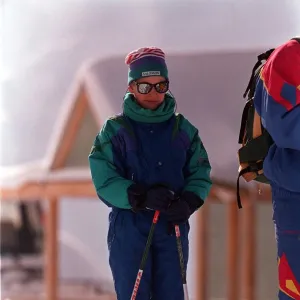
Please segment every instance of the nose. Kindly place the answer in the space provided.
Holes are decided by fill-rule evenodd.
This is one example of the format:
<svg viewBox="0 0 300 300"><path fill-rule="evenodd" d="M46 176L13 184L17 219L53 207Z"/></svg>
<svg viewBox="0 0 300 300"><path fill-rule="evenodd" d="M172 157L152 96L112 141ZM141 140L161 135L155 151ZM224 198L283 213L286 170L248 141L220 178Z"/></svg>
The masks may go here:
<svg viewBox="0 0 300 300"><path fill-rule="evenodd" d="M159 94L156 90L154 86L150 92L150 95L157 96Z"/></svg>

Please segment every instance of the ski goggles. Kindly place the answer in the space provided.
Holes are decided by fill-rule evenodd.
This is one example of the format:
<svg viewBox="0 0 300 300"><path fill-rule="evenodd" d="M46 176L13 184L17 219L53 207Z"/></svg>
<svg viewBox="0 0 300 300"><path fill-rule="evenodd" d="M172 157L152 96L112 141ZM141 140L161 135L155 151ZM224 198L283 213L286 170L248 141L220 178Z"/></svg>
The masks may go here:
<svg viewBox="0 0 300 300"><path fill-rule="evenodd" d="M150 93L153 88L153 86L157 93L165 93L168 91L169 87L169 82L167 81L163 81L155 84L148 83L146 82L135 82L137 89L140 94L146 94Z"/></svg>

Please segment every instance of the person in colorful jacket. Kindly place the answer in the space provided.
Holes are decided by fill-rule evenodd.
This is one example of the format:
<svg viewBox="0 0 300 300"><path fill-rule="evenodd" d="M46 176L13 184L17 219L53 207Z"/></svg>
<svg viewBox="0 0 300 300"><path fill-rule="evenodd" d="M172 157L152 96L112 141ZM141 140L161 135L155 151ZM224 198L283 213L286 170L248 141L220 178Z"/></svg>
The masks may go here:
<svg viewBox="0 0 300 300"><path fill-rule="evenodd" d="M189 247L188 237L190 216L203 205L211 187L210 173L211 169L208 156L197 130L184 116L175 114L176 102L169 90L169 78L164 51L155 47L144 47L127 54L125 61L128 66L128 90L125 94L122 113L107 120L95 140L89 158L92 179L98 196L107 206L111 207L108 236L109 260L118 300L130 300L155 210L161 212L155 229L151 247L136 299L141 300L183 300L184 295L175 237L169 229L170 225L179 224L180 228L185 268L187 268Z"/></svg>
<svg viewBox="0 0 300 300"><path fill-rule="evenodd" d="M267 156L264 161L264 173L271 183L273 207L274 212L273 217L275 225L278 253L279 285L279 300L296 299L300 299L300 38L298 39L292 39L275 49L262 68L257 84L254 97L254 101L255 107L262 120L262 124L270 134L275 143L270 148Z"/></svg>

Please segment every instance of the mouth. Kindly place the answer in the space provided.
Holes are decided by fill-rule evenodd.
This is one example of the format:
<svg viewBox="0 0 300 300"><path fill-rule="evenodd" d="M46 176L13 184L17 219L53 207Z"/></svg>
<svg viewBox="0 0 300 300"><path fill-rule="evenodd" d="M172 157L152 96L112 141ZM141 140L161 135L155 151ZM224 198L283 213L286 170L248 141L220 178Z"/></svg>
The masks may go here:
<svg viewBox="0 0 300 300"><path fill-rule="evenodd" d="M145 102L152 103L159 103L159 101L157 100L145 100Z"/></svg>

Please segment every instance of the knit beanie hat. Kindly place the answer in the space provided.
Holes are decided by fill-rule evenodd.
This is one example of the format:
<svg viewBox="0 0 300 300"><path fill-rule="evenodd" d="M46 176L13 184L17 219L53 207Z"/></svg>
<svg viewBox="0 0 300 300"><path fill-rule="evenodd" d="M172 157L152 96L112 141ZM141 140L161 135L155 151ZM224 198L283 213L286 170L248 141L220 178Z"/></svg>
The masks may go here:
<svg viewBox="0 0 300 300"><path fill-rule="evenodd" d="M145 48L140 48L131 52L126 56L125 61L129 68L128 73L128 84L135 80L139 79L143 77L154 76L160 76L164 77L168 80L168 71L167 66L165 60L165 53L160 49L156 47L143 47Z"/></svg>

